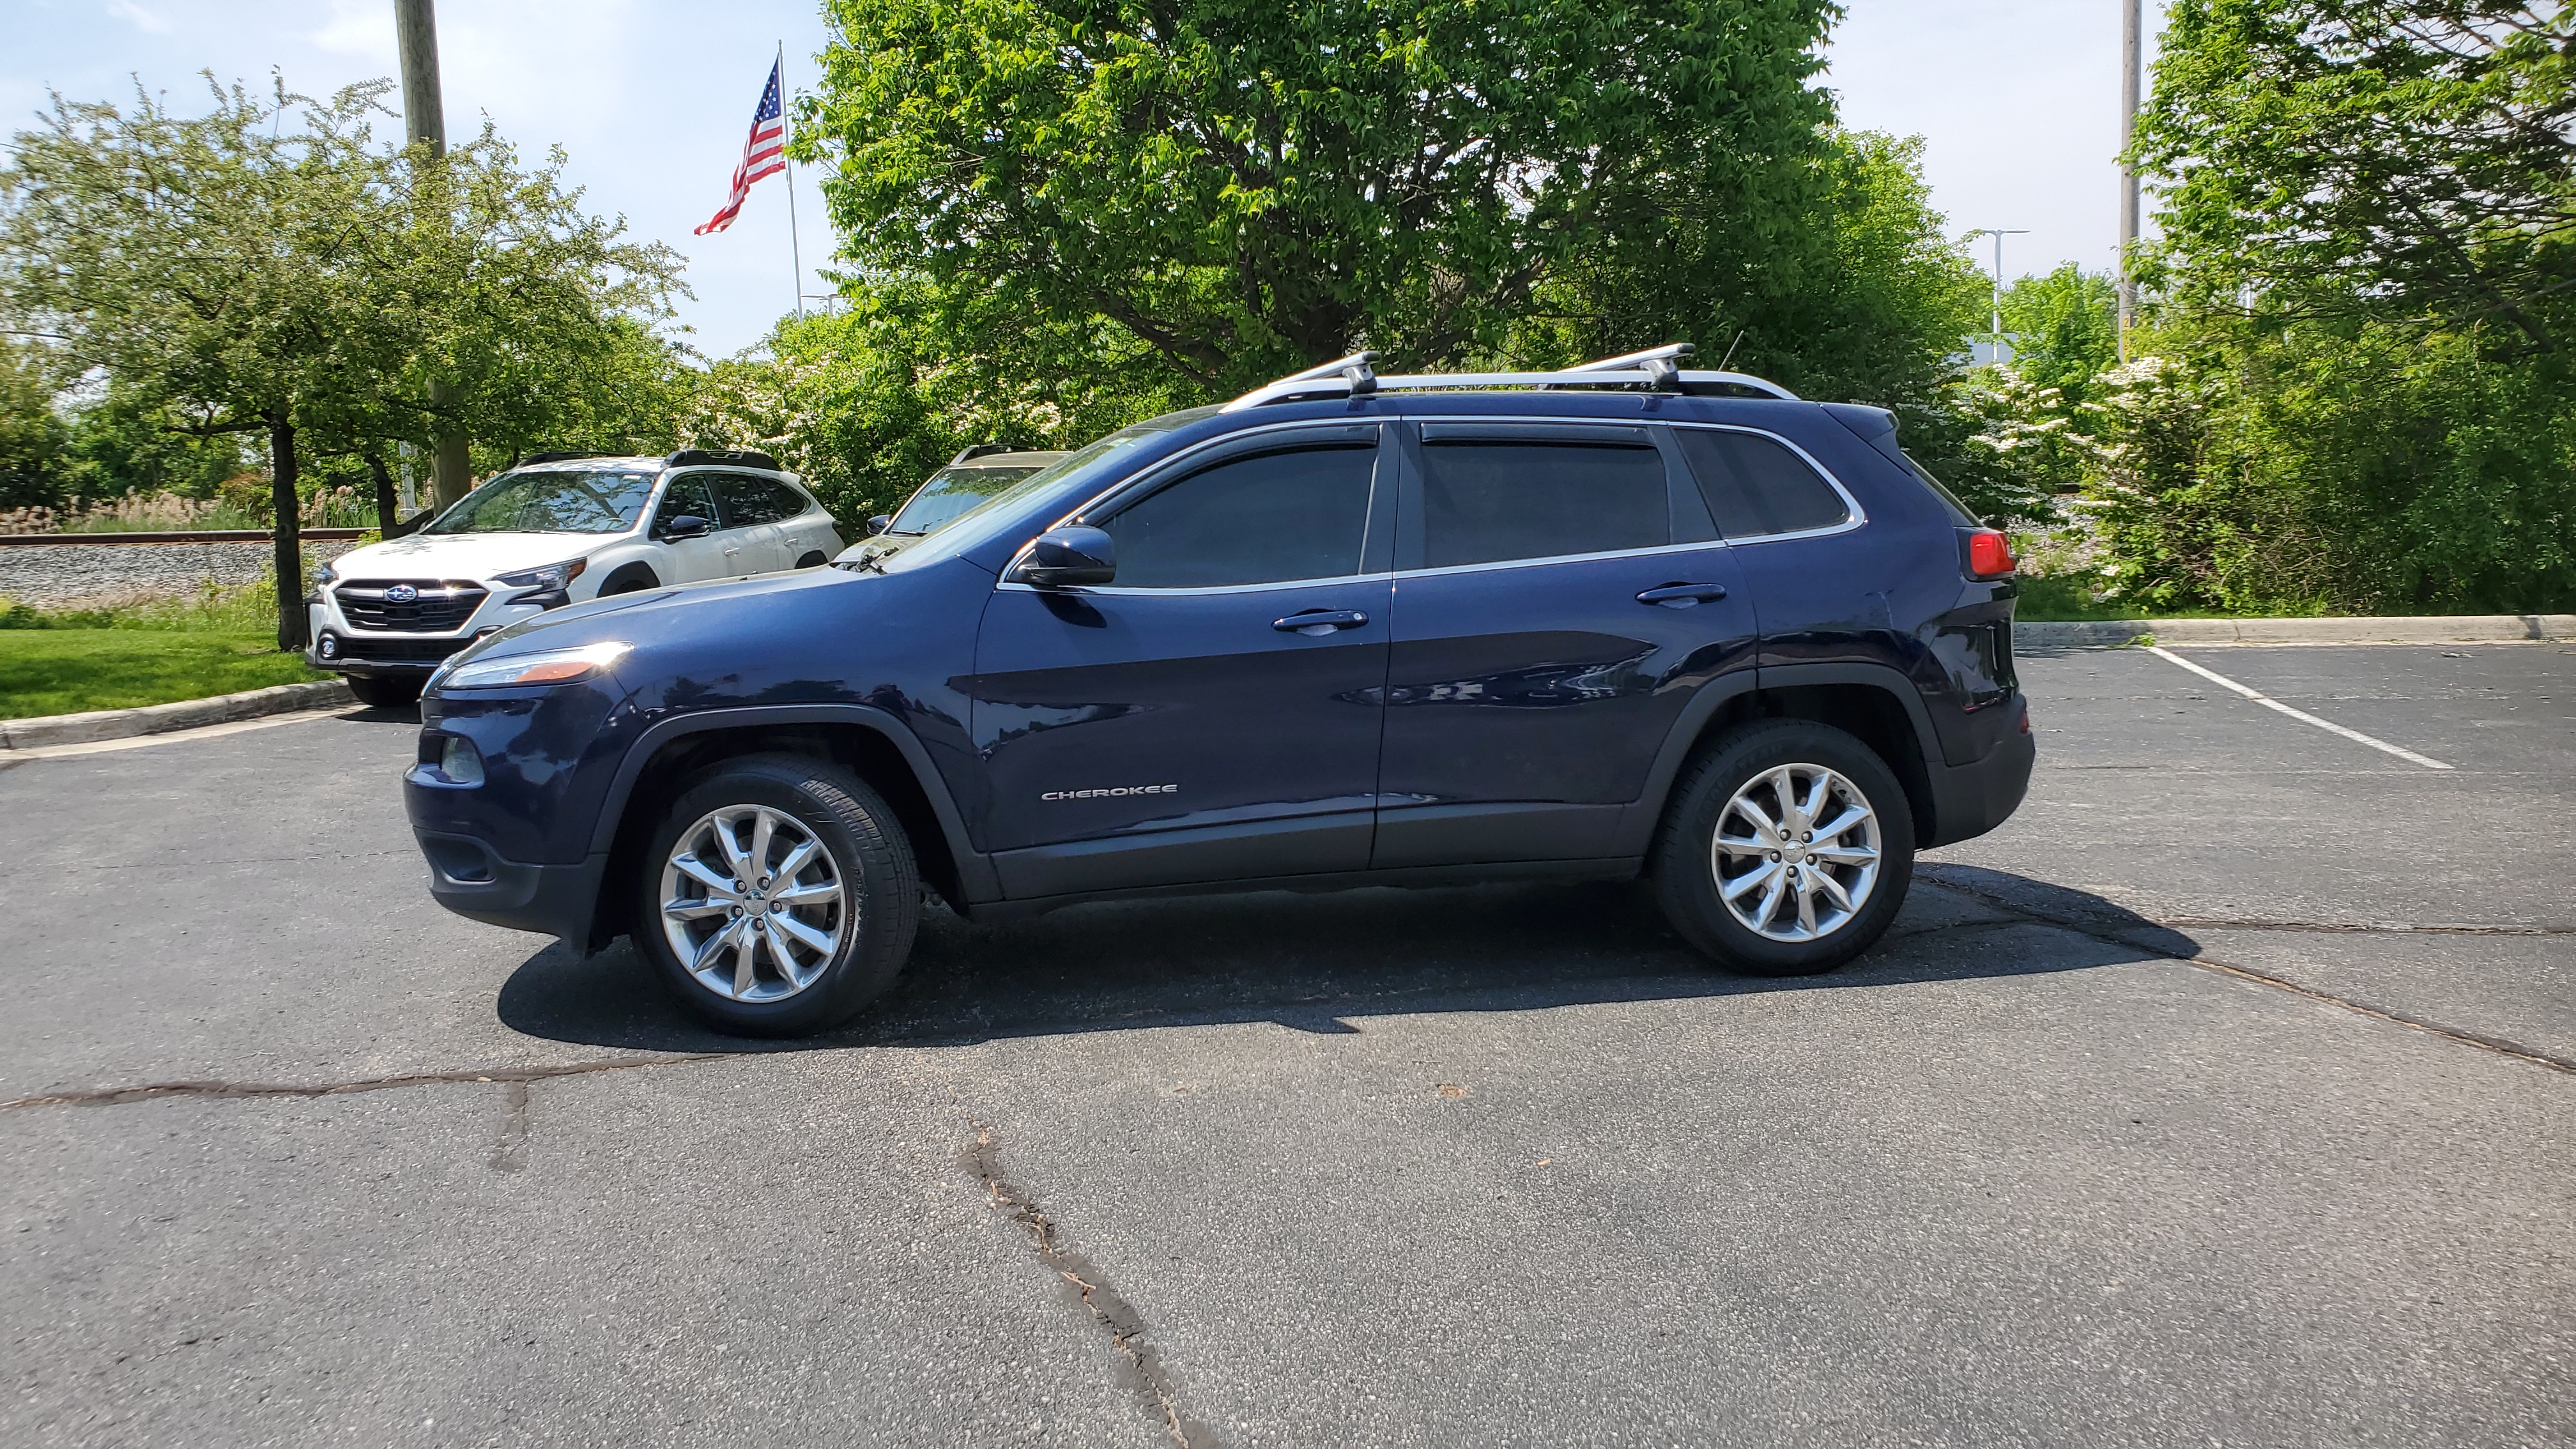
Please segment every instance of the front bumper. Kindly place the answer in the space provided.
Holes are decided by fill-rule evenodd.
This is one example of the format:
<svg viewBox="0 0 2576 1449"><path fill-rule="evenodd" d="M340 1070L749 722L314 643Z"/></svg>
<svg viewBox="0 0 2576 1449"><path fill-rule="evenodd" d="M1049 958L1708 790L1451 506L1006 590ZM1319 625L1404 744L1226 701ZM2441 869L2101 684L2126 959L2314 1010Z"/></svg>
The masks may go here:
<svg viewBox="0 0 2576 1449"><path fill-rule="evenodd" d="M347 674L424 677L476 640L513 622L545 612L546 604L502 599L498 593L485 600L459 630L432 634L355 628L342 613L326 588L306 597L309 641L303 657L310 668ZM546 596L560 603L563 595Z"/></svg>
<svg viewBox="0 0 2576 1449"><path fill-rule="evenodd" d="M2013 727L1984 758L1962 766L1950 766L1935 760L1927 763L1933 807L1932 829L1920 843L1925 848L1953 843L1985 834L2007 819L2024 799L2035 763L2037 743L2028 726L2026 698L2012 701Z"/></svg>
<svg viewBox="0 0 2576 1449"><path fill-rule="evenodd" d="M473 837L417 830L415 835L430 865L432 897L451 911L486 924L549 935L579 945L588 940L607 860L604 852L569 865L523 864L504 860Z"/></svg>

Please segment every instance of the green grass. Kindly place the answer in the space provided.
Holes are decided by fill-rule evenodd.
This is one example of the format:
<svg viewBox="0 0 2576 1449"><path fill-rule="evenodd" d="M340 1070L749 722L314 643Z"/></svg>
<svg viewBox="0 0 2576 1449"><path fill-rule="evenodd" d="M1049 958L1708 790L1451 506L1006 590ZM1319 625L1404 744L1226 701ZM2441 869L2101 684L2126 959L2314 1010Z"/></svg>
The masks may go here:
<svg viewBox="0 0 2576 1449"><path fill-rule="evenodd" d="M277 651L273 633L228 633L76 628L0 630L0 719L13 719L188 700L325 677L306 668L300 655Z"/></svg>

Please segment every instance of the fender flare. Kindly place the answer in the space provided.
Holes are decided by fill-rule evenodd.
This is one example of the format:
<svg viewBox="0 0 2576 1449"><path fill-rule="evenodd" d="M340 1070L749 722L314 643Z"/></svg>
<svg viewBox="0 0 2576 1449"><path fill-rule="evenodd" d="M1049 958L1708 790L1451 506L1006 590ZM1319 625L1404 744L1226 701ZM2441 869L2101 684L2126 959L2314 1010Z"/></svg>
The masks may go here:
<svg viewBox="0 0 2576 1449"><path fill-rule="evenodd" d="M661 587L658 573L644 560L632 560L617 567L602 581L594 598L606 596L613 591L625 592L631 580L633 589L640 590Z"/></svg>
<svg viewBox="0 0 2576 1449"><path fill-rule="evenodd" d="M1623 843L1641 853L1651 845L1652 832L1660 822L1671 788L1710 719L1732 701L1760 691L1814 685L1852 684L1876 688L1894 696L1906 712L1927 771L1939 767L1938 744L1929 712L1911 680L1889 665L1862 662L1839 662L1743 668L1724 674L1702 686L1677 717L1648 771L1644 788L1622 830Z"/></svg>
<svg viewBox="0 0 2576 1449"><path fill-rule="evenodd" d="M914 733L895 715L878 707L850 704L749 706L698 710L665 719L646 729L628 749L608 787L593 830L589 850L598 857L612 850L636 781L652 758L669 742L693 734L761 726L827 724L854 726L877 734L897 751L927 800L958 872L961 889L973 903L1000 898L998 879L988 856L974 848L948 786Z"/></svg>

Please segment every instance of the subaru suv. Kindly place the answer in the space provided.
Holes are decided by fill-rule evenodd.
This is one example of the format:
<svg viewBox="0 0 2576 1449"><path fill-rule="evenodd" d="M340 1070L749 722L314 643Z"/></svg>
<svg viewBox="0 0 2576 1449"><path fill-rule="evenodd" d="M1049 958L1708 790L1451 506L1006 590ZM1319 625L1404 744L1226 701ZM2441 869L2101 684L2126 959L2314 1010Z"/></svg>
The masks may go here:
<svg viewBox="0 0 2576 1449"><path fill-rule="evenodd" d="M970 919L1164 892L1643 877L1679 934L1722 965L1770 976L1827 971L1869 946L1900 908L1917 851L1993 829L2023 798L2035 750L2012 662L2013 561L2006 547L1901 452L1887 411L1813 402L1746 375L1681 370L1681 345L1556 372L1377 377L1367 353L1112 434L991 495L932 533L872 538L834 569L631 593L521 618L447 662L430 681L405 799L440 902L467 916L596 949L627 934L681 1002L723 1031L783 1036L829 1027L886 990L909 953L927 888Z"/></svg>
<svg viewBox="0 0 2576 1449"><path fill-rule="evenodd" d="M766 453L683 450L662 458L545 453L484 483L410 534L351 551L317 570L308 598L308 664L347 675L359 700L377 706L410 703L432 670L476 638L551 609L594 598L679 583L821 565L844 546L831 515Z"/></svg>

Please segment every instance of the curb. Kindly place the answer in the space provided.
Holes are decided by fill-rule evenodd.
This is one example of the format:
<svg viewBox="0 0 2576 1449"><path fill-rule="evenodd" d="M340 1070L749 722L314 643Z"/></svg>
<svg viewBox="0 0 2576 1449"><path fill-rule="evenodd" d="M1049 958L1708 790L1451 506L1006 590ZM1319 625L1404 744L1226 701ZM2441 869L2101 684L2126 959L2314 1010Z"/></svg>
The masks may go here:
<svg viewBox="0 0 2576 1449"><path fill-rule="evenodd" d="M208 698L142 707L0 721L0 752L127 738L309 709L356 705L345 679L296 683Z"/></svg>
<svg viewBox="0 0 2576 1449"><path fill-rule="evenodd" d="M2576 641L2576 615L2547 615L2136 620L2014 623L2014 644L2038 647L2117 647L2146 635L2162 645L2458 643Z"/></svg>

